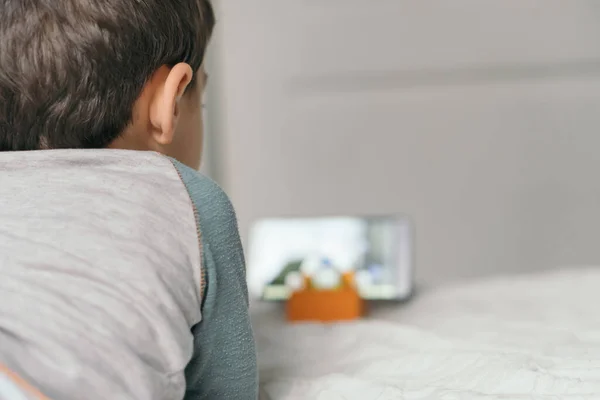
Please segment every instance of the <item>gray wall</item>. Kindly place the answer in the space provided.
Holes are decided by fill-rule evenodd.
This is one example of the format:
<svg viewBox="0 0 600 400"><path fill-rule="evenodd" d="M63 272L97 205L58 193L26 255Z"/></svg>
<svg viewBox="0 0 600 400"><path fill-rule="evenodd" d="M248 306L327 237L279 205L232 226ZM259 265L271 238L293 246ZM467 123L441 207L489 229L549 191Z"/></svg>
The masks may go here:
<svg viewBox="0 0 600 400"><path fill-rule="evenodd" d="M213 115L218 122L218 176L235 203L244 235L253 220L262 216L404 212L414 218L418 235L418 275L421 282L432 283L480 275L538 270L573 264L600 264L600 183L597 177L600 166L600 3L594 0L464 0L444 1L272 0L221 0L217 5L219 20L212 82L219 94Z"/></svg>

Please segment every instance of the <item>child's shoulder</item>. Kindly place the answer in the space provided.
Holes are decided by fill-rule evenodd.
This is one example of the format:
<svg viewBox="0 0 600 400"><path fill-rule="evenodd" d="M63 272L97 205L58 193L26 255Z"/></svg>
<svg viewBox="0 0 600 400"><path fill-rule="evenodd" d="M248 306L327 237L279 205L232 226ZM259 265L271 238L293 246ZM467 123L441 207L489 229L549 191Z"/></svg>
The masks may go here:
<svg viewBox="0 0 600 400"><path fill-rule="evenodd" d="M189 194L197 215L203 234L220 235L237 234L237 221L234 208L228 196L225 192L216 182L197 171L173 159L170 159L177 170Z"/></svg>

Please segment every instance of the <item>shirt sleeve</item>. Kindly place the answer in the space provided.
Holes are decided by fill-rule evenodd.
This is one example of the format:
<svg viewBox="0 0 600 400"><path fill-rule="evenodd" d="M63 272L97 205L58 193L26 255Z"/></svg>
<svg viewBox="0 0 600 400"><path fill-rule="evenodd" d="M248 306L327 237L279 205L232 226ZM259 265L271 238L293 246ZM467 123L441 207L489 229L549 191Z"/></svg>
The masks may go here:
<svg viewBox="0 0 600 400"><path fill-rule="evenodd" d="M175 165L187 187L196 209L203 247L202 258L203 273L206 280L202 310L202 321L192 329L194 340L194 354L186 369L187 388L185 400L225 399L248 400L256 400L258 396L258 372L255 342L250 320L244 256L237 225L237 219L231 203L221 188L209 179L188 168L176 163Z"/></svg>

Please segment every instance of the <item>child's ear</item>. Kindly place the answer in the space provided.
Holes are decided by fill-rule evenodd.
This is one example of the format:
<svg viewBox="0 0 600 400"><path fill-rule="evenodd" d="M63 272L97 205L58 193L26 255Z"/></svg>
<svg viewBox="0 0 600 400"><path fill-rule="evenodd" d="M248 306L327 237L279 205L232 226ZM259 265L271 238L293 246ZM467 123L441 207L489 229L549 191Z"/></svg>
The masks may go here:
<svg viewBox="0 0 600 400"><path fill-rule="evenodd" d="M180 101L192 79L193 75L193 71L189 64L185 63L180 63L168 69L161 87L157 90L150 106L150 121L152 125L152 135L157 144L162 145L168 145L173 141L180 111L179 106Z"/></svg>

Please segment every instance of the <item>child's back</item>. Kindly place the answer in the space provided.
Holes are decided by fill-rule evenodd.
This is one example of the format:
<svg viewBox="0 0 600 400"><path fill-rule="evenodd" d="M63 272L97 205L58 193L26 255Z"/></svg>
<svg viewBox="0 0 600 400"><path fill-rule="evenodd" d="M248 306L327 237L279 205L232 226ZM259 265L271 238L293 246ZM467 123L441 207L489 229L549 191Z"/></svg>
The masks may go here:
<svg viewBox="0 0 600 400"><path fill-rule="evenodd" d="M118 399L171 399L194 398L256 398L256 357L247 309L244 262L234 214L226 195L213 182L171 159L155 153L114 150L61 150L53 151L0 153L0 275L0 364L52 399Z"/></svg>
<svg viewBox="0 0 600 400"><path fill-rule="evenodd" d="M101 3L84 0L31 1L27 2L0 1L0 152L0 195L0 399L12 398L17 391L27 398L80 399L256 399L257 377L255 349L249 320L243 256L234 213L226 195L213 183L164 153L194 167L198 166L202 140L200 98L205 81L202 59L213 21L212 10L206 0L167 2L160 0L107 0ZM76 150L93 147L157 151Z"/></svg>
<svg viewBox="0 0 600 400"><path fill-rule="evenodd" d="M149 153L111 152L50 151L0 155L2 194L0 198L1 219L0 244L2 278L0 282L0 359L11 369L53 399L69 399L75 389L81 393L97 393L97 398L110 399L126 393L136 399L181 399L185 390L184 370L193 351L191 328L201 321L201 261L194 214L189 197L173 166L168 159Z"/></svg>

